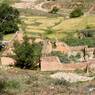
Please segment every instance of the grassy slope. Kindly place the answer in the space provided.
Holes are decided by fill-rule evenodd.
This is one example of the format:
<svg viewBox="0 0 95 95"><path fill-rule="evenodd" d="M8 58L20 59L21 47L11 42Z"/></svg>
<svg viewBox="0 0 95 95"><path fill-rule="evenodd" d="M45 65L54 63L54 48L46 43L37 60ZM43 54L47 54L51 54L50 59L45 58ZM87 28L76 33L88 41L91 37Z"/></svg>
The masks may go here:
<svg viewBox="0 0 95 95"><path fill-rule="evenodd" d="M84 28L88 25L90 25L94 27L95 27L95 16L83 16L83 17L72 19L64 20L64 18L62 17L53 18L41 17L28 17L24 18L24 21L26 25L26 28L27 32L41 32L39 31L44 32L40 29L46 29L47 27L51 27L57 30L60 30L60 32L69 31L80 29ZM56 25L57 22L58 23L59 21L60 23ZM36 23L39 23L39 25L36 25ZM55 27L52 26L54 26L55 24Z"/></svg>
<svg viewBox="0 0 95 95"><path fill-rule="evenodd" d="M0 95L78 95L76 94L82 95L86 95L90 93L92 93L91 95L95 95L93 91L91 92L89 92L88 88L86 87L95 87L95 80L87 82L81 83L82 82L71 84L67 82L65 82L61 80L55 80L50 78L50 75L54 73L57 73L55 72L42 72L38 70L39 71L25 70L24 70L13 68L7 70L6 68L6 71L3 67L3 69L0 69L0 87L3 87L1 88L0 89ZM5 80L7 82L3 82ZM2 81L3 83L2 85Z"/></svg>
<svg viewBox="0 0 95 95"><path fill-rule="evenodd" d="M26 31L28 32L32 32L41 33L46 32L43 30L48 28L46 27L50 27L53 28L56 32L60 32L64 34L64 30L66 32L70 31L74 31L83 29L88 25L92 27L95 27L95 16L84 16L79 18L64 20L64 18L62 17L53 18L41 17L38 16L34 17L27 17L22 19L24 20L26 27ZM52 35L53 37L57 35Z"/></svg>
<svg viewBox="0 0 95 95"><path fill-rule="evenodd" d="M43 30L48 28L49 27L50 27L56 31L57 32L62 32L60 33L64 34L64 32L68 32L68 31L70 32L83 29L86 28L87 24L88 25L92 27L95 27L95 16L84 16L79 18L64 20L64 18L62 17L53 17L53 18L41 16L31 16L27 17L22 17L22 21L23 20L25 24L24 25L25 30L29 35L33 32L38 33L42 33L46 32ZM4 37L7 41L8 40L10 39L12 35L9 35ZM50 38L54 37L55 39L56 34L52 34L51 36L50 34Z"/></svg>

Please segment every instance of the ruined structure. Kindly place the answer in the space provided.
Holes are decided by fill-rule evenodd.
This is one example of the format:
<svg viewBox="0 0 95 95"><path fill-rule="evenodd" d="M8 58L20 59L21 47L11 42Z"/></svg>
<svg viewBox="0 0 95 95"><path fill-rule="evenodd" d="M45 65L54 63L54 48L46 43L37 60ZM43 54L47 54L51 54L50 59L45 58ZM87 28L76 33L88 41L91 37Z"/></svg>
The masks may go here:
<svg viewBox="0 0 95 95"><path fill-rule="evenodd" d="M50 41L50 40L47 39L43 41L43 46L42 51L42 55L45 56L49 55L52 51L52 45Z"/></svg>
<svg viewBox="0 0 95 95"><path fill-rule="evenodd" d="M41 71L58 71L58 70L64 70L64 71L75 71L75 70L83 70L89 67L89 69L92 69L95 70L95 68L94 68L95 67L94 61L95 62L95 59L87 62L80 62L80 63L67 63L67 64L62 64L60 61L58 57L55 56L49 56L49 57L42 57L42 59L41 59ZM93 66L94 66L94 67Z"/></svg>

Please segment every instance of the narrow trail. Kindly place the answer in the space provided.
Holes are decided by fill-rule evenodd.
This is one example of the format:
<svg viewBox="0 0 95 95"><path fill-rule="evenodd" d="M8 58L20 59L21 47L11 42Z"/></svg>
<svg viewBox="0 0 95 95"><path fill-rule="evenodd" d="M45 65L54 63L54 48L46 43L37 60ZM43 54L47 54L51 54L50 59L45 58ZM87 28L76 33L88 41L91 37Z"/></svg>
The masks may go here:
<svg viewBox="0 0 95 95"><path fill-rule="evenodd" d="M31 2L32 6L31 5L31 9L34 9L45 12L47 12L49 11L41 7L46 3L50 1L45 0L45 1L38 4L34 3L38 0L20 0L23 2L27 2L25 3Z"/></svg>
<svg viewBox="0 0 95 95"><path fill-rule="evenodd" d="M48 12L48 10L41 7L44 5L44 4L48 2L49 1L44 1L46 2L43 2L34 6L35 9L38 10L45 12Z"/></svg>

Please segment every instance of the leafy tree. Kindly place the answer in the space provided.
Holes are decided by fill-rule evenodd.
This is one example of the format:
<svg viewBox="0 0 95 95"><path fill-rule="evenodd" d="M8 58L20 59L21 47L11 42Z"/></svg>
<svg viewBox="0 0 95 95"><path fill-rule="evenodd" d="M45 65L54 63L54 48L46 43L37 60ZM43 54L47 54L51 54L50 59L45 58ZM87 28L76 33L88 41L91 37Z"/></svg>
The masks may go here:
<svg viewBox="0 0 95 95"><path fill-rule="evenodd" d="M29 42L27 37L24 37L24 39L23 43L20 44L19 42L15 42L14 45L14 54L15 52L14 58L16 61L16 66L27 69L34 69L36 67L40 60L41 54L41 47L42 49L41 44L33 43L32 46Z"/></svg>
<svg viewBox="0 0 95 95"><path fill-rule="evenodd" d="M20 23L19 16L19 11L17 9L10 6L8 6L10 5L6 3L2 3L0 6L0 32L5 33L3 34L13 33L19 30L18 24Z"/></svg>
<svg viewBox="0 0 95 95"><path fill-rule="evenodd" d="M74 18L82 16L84 14L82 10L83 9L77 8L70 13L70 18Z"/></svg>

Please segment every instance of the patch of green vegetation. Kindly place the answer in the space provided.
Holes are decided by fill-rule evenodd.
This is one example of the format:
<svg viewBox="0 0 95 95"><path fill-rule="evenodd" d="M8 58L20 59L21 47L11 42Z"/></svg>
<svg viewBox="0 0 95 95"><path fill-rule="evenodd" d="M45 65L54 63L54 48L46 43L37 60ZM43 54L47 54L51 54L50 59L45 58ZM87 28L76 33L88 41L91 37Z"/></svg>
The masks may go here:
<svg viewBox="0 0 95 95"><path fill-rule="evenodd" d="M50 27L46 28L48 29L44 29L46 35L53 34L55 33L55 30Z"/></svg>
<svg viewBox="0 0 95 95"><path fill-rule="evenodd" d="M11 40L14 34L7 34L9 35L4 35L4 36L3 40L7 41Z"/></svg>
<svg viewBox="0 0 95 95"><path fill-rule="evenodd" d="M62 40L69 45L72 46L76 46L87 45L89 47L94 47L95 45L95 38L85 38L81 39L75 38L69 38Z"/></svg>
<svg viewBox="0 0 95 95"><path fill-rule="evenodd" d="M84 14L82 10L83 9L77 8L70 13L70 18L74 18L82 16Z"/></svg>
<svg viewBox="0 0 95 95"><path fill-rule="evenodd" d="M35 69L40 61L41 53L41 51L42 47L40 43L33 43L32 46L29 42L29 40L27 36L25 36L24 39L23 43L19 43L18 41L14 42L14 51L12 51L16 54L12 56L14 57L13 58L16 60L16 64L14 64L18 67L25 69Z"/></svg>
<svg viewBox="0 0 95 95"><path fill-rule="evenodd" d="M70 83L63 79L56 79L54 80L53 81L54 86L55 85L64 86L68 86L69 84Z"/></svg>
<svg viewBox="0 0 95 95"><path fill-rule="evenodd" d="M85 70L77 69L73 72L80 74L85 74L86 73Z"/></svg>
<svg viewBox="0 0 95 95"><path fill-rule="evenodd" d="M5 89L19 89L20 88L20 84L19 81L13 80L9 80L5 82Z"/></svg>
<svg viewBox="0 0 95 95"><path fill-rule="evenodd" d="M58 10L59 12L59 7L58 9L55 5L49 13L56 14L57 14Z"/></svg>
<svg viewBox="0 0 95 95"><path fill-rule="evenodd" d="M70 58L69 60L68 55L65 54L57 51L55 51L50 54L53 56L58 56L61 62L64 63L69 63L70 62Z"/></svg>
<svg viewBox="0 0 95 95"><path fill-rule="evenodd" d="M10 93L10 94L14 92L14 93L18 93L19 92L21 88L21 84L20 81L16 80L7 80L3 79L1 80L0 78L0 94L9 93Z"/></svg>

